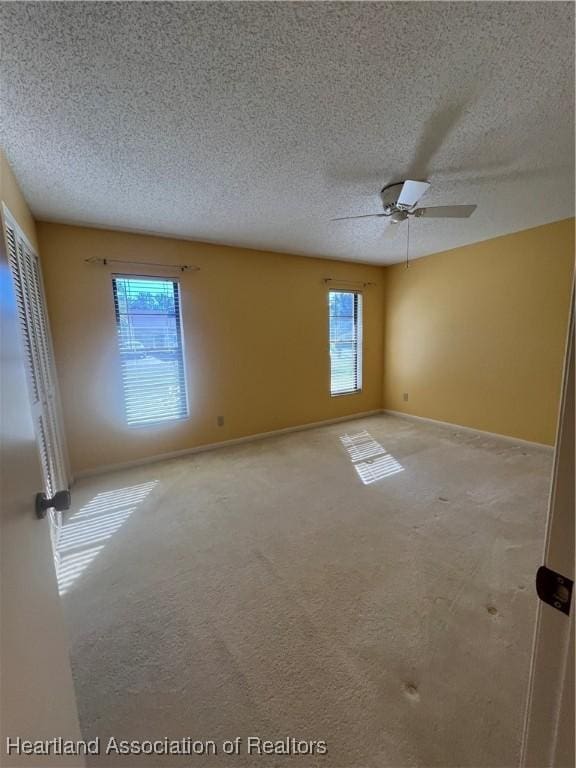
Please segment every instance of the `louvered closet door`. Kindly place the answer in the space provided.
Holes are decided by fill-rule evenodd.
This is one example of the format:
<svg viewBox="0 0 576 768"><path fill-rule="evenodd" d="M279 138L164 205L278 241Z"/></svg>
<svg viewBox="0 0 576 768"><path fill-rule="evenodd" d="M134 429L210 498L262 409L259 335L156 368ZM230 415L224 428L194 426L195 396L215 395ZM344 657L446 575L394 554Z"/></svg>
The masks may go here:
<svg viewBox="0 0 576 768"><path fill-rule="evenodd" d="M26 352L29 389L35 428L47 496L70 486L65 456L64 439L59 410L53 355L39 260L22 236L14 222L6 215L5 224L9 260L19 309L21 330Z"/></svg>

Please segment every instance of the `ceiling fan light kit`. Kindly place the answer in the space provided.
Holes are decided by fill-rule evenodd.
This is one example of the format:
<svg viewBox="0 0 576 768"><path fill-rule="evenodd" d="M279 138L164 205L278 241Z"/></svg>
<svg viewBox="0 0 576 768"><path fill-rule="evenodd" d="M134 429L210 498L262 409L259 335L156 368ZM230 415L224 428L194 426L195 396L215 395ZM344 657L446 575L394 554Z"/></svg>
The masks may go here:
<svg viewBox="0 0 576 768"><path fill-rule="evenodd" d="M407 180L393 183L386 186L381 190L380 194L385 212L392 212L396 210L409 211L414 208L420 199L426 192L430 186L430 182Z"/></svg>
<svg viewBox="0 0 576 768"><path fill-rule="evenodd" d="M476 205L465 205L437 206L418 208L416 207L421 198L425 195L431 185L429 181L405 180L387 185L380 191L383 207L383 212L379 213L354 216L339 217L331 220L336 221L354 219L380 217L389 218L391 222L397 224L407 220L409 216L432 218L469 218L476 209Z"/></svg>

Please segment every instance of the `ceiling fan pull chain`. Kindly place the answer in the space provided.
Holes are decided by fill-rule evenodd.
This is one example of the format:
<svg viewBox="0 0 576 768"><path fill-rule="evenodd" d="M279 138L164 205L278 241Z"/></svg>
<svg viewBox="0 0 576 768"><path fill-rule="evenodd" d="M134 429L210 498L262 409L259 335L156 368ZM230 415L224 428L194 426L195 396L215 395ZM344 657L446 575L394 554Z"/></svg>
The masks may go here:
<svg viewBox="0 0 576 768"><path fill-rule="evenodd" d="M407 236L406 257L406 261L405 268L408 269L409 267L409 254L410 232L410 219L407 219Z"/></svg>

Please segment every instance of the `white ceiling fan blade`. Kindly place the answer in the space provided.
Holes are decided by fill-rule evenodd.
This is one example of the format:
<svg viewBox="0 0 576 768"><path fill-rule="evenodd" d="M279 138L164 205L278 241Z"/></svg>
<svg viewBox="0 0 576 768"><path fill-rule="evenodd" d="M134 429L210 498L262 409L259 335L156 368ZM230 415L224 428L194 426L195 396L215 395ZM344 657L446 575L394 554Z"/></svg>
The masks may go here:
<svg viewBox="0 0 576 768"><path fill-rule="evenodd" d="M452 206L437 206L417 209L414 213L416 217L441 218L466 218L470 217L477 207L476 205L456 205Z"/></svg>
<svg viewBox="0 0 576 768"><path fill-rule="evenodd" d="M411 208L415 206L428 189L431 183L422 181L406 180L403 185L397 203L398 206L403 206L407 208Z"/></svg>
<svg viewBox="0 0 576 768"><path fill-rule="evenodd" d="M376 214L372 214L352 216L348 216L335 218L331 219L331 221L340 221L345 220L356 219L376 217L384 217L387 215L383 213Z"/></svg>

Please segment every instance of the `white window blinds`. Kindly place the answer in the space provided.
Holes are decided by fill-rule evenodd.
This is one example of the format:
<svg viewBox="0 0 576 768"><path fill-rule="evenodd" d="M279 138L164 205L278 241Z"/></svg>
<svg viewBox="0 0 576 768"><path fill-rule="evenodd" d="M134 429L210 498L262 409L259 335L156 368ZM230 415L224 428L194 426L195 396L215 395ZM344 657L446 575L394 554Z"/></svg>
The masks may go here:
<svg viewBox="0 0 576 768"><path fill-rule="evenodd" d="M345 394L360 391L362 387L362 293L334 290L329 292L329 334L331 377L331 395Z"/></svg>
<svg viewBox="0 0 576 768"><path fill-rule="evenodd" d="M180 308L180 294L178 281L158 278L115 276L113 280L113 288L126 417L129 426L145 425L187 417L188 413L183 351Z"/></svg>

